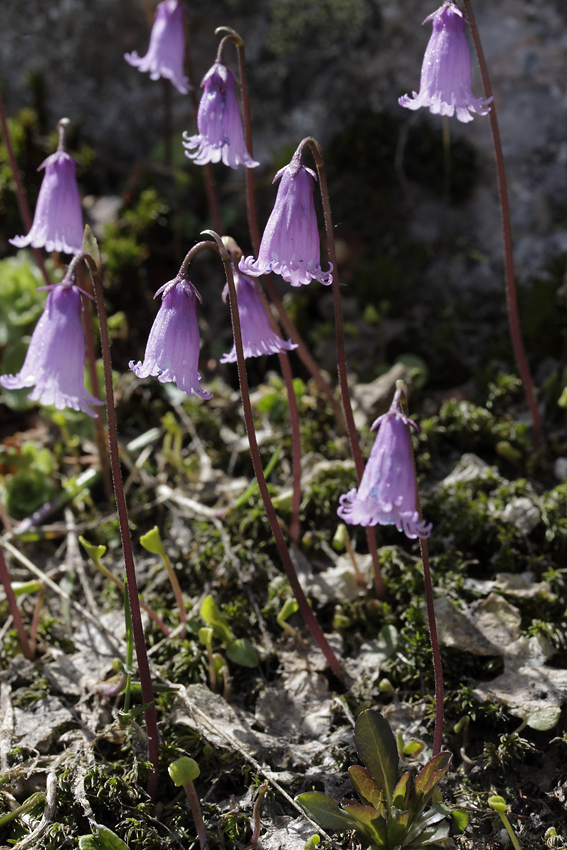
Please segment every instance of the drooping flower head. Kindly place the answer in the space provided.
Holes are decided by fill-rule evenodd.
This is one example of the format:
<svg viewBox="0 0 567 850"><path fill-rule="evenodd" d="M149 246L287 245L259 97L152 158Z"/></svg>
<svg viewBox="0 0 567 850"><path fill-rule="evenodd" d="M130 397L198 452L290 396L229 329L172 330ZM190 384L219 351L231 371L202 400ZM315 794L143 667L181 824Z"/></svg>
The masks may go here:
<svg viewBox="0 0 567 850"><path fill-rule="evenodd" d="M184 12L182 4L179 0L163 0L157 7L148 50L147 54L143 57L139 57L136 51L124 55L125 60L131 65L138 68L142 72L150 72L150 79L155 80L162 78L169 79L182 94L186 94L192 88L183 72L184 65L185 47Z"/></svg>
<svg viewBox="0 0 567 850"><path fill-rule="evenodd" d="M83 224L81 201L76 180L76 165L74 159L64 150L64 131L69 119L62 119L59 123L59 145L57 151L49 157L39 166L38 170L45 168L45 172L37 201L32 228L26 236L17 236L8 241L20 249L29 245L35 248L44 248L49 252L55 251L76 254L82 250Z"/></svg>
<svg viewBox="0 0 567 850"><path fill-rule="evenodd" d="M320 267L320 242L313 196L313 191L317 181L316 174L301 163L301 144L288 165L276 173L273 182L281 179L274 207L264 231L257 261L251 256L240 260L239 269L249 275L259 276L270 271L280 275L293 286L308 285L313 278L326 285L332 283L332 263L326 273Z"/></svg>
<svg viewBox="0 0 567 850"><path fill-rule="evenodd" d="M227 167L236 168L241 164L249 168L255 167L260 164L251 158L246 147L239 104L235 91L235 79L231 70L221 62L217 60L204 77L201 84L204 88L197 115L198 135L189 136L187 132L183 134L184 139L185 155L200 165L222 161Z"/></svg>
<svg viewBox="0 0 567 850"><path fill-rule="evenodd" d="M425 523L416 509L417 486L410 439L409 426L417 427L402 411L400 405L401 390L397 389L390 410L374 422L371 428L379 430L359 487L340 497L340 506L337 513L346 523L363 526L386 525L394 524L411 539L428 537L432 526Z"/></svg>
<svg viewBox="0 0 567 850"><path fill-rule="evenodd" d="M45 405L53 405L60 410L67 407L84 412L95 419L97 415L89 405L100 405L104 403L89 393L84 384L85 344L81 313L81 289L65 280L60 284L50 287L39 287L49 292L44 310L33 333L23 366L17 375L5 375L0 377L0 384L10 390L35 387L28 397Z"/></svg>
<svg viewBox="0 0 567 850"><path fill-rule="evenodd" d="M200 296L195 287L181 272L176 278L158 289L154 297L162 294L162 301L149 335L143 362L130 361L129 366L139 378L154 376L161 382L175 382L178 388L190 396L197 395L207 399L213 396L200 387L198 368L200 341L196 309L196 303Z"/></svg>
<svg viewBox="0 0 567 850"><path fill-rule="evenodd" d="M272 354L297 348L297 344L281 338L271 327L267 313L259 293L257 282L234 268L234 280L237 293L237 300L244 353L245 358L257 357L267 354ZM236 348L234 343L232 350L221 358L220 363L236 362ZM228 283L223 292L223 298L226 302Z"/></svg>
<svg viewBox="0 0 567 850"><path fill-rule="evenodd" d="M413 99L406 94L398 100L401 106L414 110L423 106L428 107L432 113L451 116L456 112L458 120L465 123L473 120L473 114L486 115L489 111L489 104L493 98L485 99L474 97L471 90L471 63L470 52L465 32L465 20L462 12L452 0L446 0L442 6L425 19L423 23L433 20L433 31L425 53L422 68L419 94L413 91Z"/></svg>

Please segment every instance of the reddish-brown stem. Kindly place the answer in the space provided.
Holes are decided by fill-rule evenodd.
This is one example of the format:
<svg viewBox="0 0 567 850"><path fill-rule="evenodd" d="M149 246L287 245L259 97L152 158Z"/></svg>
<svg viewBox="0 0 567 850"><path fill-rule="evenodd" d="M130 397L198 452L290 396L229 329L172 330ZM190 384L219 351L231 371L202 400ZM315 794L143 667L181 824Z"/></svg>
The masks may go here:
<svg viewBox="0 0 567 850"><path fill-rule="evenodd" d="M428 624L433 659L435 686L435 722L433 756L437 755L441 750L443 735L444 709L444 689L442 664L435 618L433 591L426 539L420 537L420 543L424 576L424 584ZM423 520L419 490L417 486L417 473L409 423L407 428L410 432L410 441L416 486L416 509ZM402 410L407 416L407 389L404 381L398 381L396 385L397 391L401 390L400 399Z"/></svg>
<svg viewBox="0 0 567 850"><path fill-rule="evenodd" d="M93 335L92 312L92 300L82 297L83 311L82 315L86 346L87 362L92 393L97 399L101 399L100 387L96 365L96 359ZM113 494L111 475L108 459L107 439L103 417L100 412L94 422L95 438L106 499L111 502ZM85 290L82 268L80 264L77 268L78 285Z"/></svg>
<svg viewBox="0 0 567 850"><path fill-rule="evenodd" d="M9 609L13 619L16 630L18 634L18 638L23 655L29 660L33 660L34 654L30 645L27 635L17 603L4 557L3 551L0 546L0 579L5 591Z"/></svg>
<svg viewBox="0 0 567 850"><path fill-rule="evenodd" d="M156 797L158 776L158 736L156 712L152 682L145 642L138 593L137 580L128 519L128 515L121 471L114 400L110 343L100 271L90 255L79 254L78 258L85 259L91 275L99 322L102 355L104 370L109 443L111 468L127 578L128 592L138 667L140 678L143 703L148 706L145 710L146 729L148 740L149 758L153 766L148 782L148 792L153 801Z"/></svg>
<svg viewBox="0 0 567 850"><path fill-rule="evenodd" d="M344 337L344 324L337 266L333 224L323 156L321 148L316 139L308 138L301 143L295 155L300 156L305 145L309 145L316 165L325 223L329 261L333 266L332 284L337 352L337 367L343 407L352 454L359 485L364 471L364 465L351 403L348 381ZM375 590L378 598L383 598L384 588L378 552L375 529L369 526L366 530L367 541L373 564Z"/></svg>
<svg viewBox="0 0 567 850"><path fill-rule="evenodd" d="M194 787L193 782L188 781L184 787L191 810L200 846L200 850L208 850L208 842L199 799Z"/></svg>
<svg viewBox="0 0 567 850"><path fill-rule="evenodd" d="M291 541L295 546L299 546L301 531L299 515L301 502L301 441L297 401L293 384L293 378L289 358L285 352L281 352L279 356L280 365L286 388L288 401L290 422L292 433L292 471L293 489L291 515L289 530Z"/></svg>
<svg viewBox="0 0 567 850"><path fill-rule="evenodd" d="M220 256L224 263L229 292L229 299L242 401L246 428L249 441L252 463L272 533L290 585L305 621L334 674L342 681L345 677L342 668L320 627L300 584L288 549L285 542L269 492L264 474L257 442L248 385L235 287L230 257L220 238L212 233L217 243Z"/></svg>
<svg viewBox="0 0 567 850"><path fill-rule="evenodd" d="M16 195L22 221L27 233L32 229L32 219L26 196L23 187L14 153L2 96L0 91L0 121L10 163L11 170L13 175L16 187ZM43 256L39 248L32 248L36 261L47 285L51 284Z"/></svg>
<svg viewBox="0 0 567 850"><path fill-rule="evenodd" d="M423 564L425 595L429 630L433 659L435 683L435 728L434 733L433 758L441 751L443 735L444 701L444 689L442 665L435 618L432 583L430 570L427 544L425 539L420 539L420 544Z"/></svg>
<svg viewBox="0 0 567 850"><path fill-rule="evenodd" d="M340 431L344 425L343 414L331 387L325 379L294 324L289 317L273 283L270 275L265 275L263 279L271 300L276 308L281 322L287 334L298 347L297 352L304 365L327 397L333 410ZM221 56L224 45L231 40L237 48L242 101L244 137L249 155L253 159L253 149L251 111L246 69L244 43L238 35L233 32L221 40L217 56ZM255 256L258 257L261 241L257 215L254 184L254 169L245 168L247 212L251 242Z"/></svg>
<svg viewBox="0 0 567 850"><path fill-rule="evenodd" d="M495 104L493 99L489 114L496 163L498 187L500 200L505 262L506 296L510 331L515 357L532 418L534 447L538 446L541 435L541 419L530 371L524 347L518 310L514 265L510 213L505 166ZM488 70L472 6L470 0L464 0L466 16L469 23L480 68L486 99L493 97Z"/></svg>

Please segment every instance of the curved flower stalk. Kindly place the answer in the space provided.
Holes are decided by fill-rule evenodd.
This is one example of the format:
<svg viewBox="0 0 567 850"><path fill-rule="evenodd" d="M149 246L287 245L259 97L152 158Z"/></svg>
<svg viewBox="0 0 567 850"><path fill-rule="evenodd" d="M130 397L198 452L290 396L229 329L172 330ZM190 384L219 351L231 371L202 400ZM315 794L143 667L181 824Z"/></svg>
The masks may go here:
<svg viewBox="0 0 567 850"><path fill-rule="evenodd" d="M380 426L377 437L359 487L340 497L340 506L337 513L346 523L364 526L395 524L397 529L404 532L409 539L426 538L430 535L432 525L424 522L416 508L417 500L417 486L410 439L409 426L418 427L402 412L400 401L402 390L397 388L390 410L375 421L371 427L375 429Z"/></svg>
<svg viewBox="0 0 567 850"><path fill-rule="evenodd" d="M93 396L84 386L85 341L81 316L81 290L70 282L64 281L50 288L44 311L33 333L23 366L17 375L5 375L0 377L0 384L7 389L19 389L27 387L35 387L28 397L45 405L53 405L60 410L67 407L81 411L96 419L97 413L88 405L100 405L104 403Z"/></svg>
<svg viewBox="0 0 567 850"><path fill-rule="evenodd" d="M259 357L266 354L276 354L286 350L290 351L297 348L297 344L292 343L290 339L284 340L272 329L267 313L259 293L257 282L246 275L234 269L234 279L237 295L237 303L241 326L242 338L245 359L253 357ZM234 342L231 352L222 356L220 363L236 362L237 356ZM228 284L226 284L223 293L223 299L226 303L228 293Z"/></svg>
<svg viewBox="0 0 567 850"><path fill-rule="evenodd" d="M168 282L157 291L154 297L162 294L162 302L150 332L147 343L143 362L130 361L129 366L139 378L154 376L161 382L175 382L178 388L190 396L198 395L205 399L212 398L212 394L202 389L199 382L198 364L200 341L196 310L196 302L201 297L193 285L181 271L174 280Z"/></svg>
<svg viewBox="0 0 567 850"><path fill-rule="evenodd" d="M425 52L422 68L419 94L413 91L413 99L406 94L399 99L400 105L413 110L423 107L429 107L431 113L452 116L456 113L458 120L464 123L474 120L472 113L486 115L490 110L489 104L493 98L476 98L471 92L471 63L470 52L465 33L465 20L462 12L452 0L445 0L444 4L423 21L433 21L433 31Z"/></svg>
<svg viewBox="0 0 567 850"><path fill-rule="evenodd" d="M235 169L240 165L252 168L260 164L249 155L244 139L241 112L235 90L235 78L231 70L217 59L200 83L204 90L200 103L197 117L198 135L189 136L187 132L183 133L185 151L185 155L199 165L204 165L210 162L215 163L222 161L225 165Z"/></svg>
<svg viewBox="0 0 567 850"><path fill-rule="evenodd" d="M124 55L125 60L140 71L150 73L150 79L155 80L160 78L168 79L183 94L187 94L192 87L183 72L185 51L184 12L182 3L177 0L163 0L157 7L148 50L147 54L143 57L139 57L136 51Z"/></svg>
<svg viewBox="0 0 567 850"><path fill-rule="evenodd" d="M241 271L254 276L259 276L268 272L273 272L280 275L294 287L309 284L313 278L326 285L332 284L333 264L325 273L320 267L320 242L313 196L313 191L317 181L316 173L302 164L302 150L305 143L301 143L289 164L276 173L273 182L281 179L274 207L264 231L257 261L251 256L241 259L239 266Z"/></svg>
<svg viewBox="0 0 567 850"><path fill-rule="evenodd" d="M45 173L39 193L32 226L27 236L19 236L9 239L10 243L20 248L30 245L34 248L44 248L49 252L55 251L76 254L82 250L83 224L81 201L76 180L76 163L64 148L64 133L69 119L62 119L59 123L59 144L56 152L50 156L39 166L38 170L45 168Z"/></svg>

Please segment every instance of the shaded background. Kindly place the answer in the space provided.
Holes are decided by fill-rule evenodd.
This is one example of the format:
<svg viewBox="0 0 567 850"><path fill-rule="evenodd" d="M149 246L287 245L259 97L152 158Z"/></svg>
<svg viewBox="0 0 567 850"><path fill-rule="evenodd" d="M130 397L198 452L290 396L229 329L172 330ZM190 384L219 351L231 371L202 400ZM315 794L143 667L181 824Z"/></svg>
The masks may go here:
<svg viewBox="0 0 567 850"><path fill-rule="evenodd" d="M193 2L189 7L192 55L197 84L215 58L217 25L233 26L245 38L252 100L260 218L265 222L275 195L270 183L275 170L285 164L302 136L314 135L325 147L345 301L350 364L363 380L371 380L399 356L410 352L424 358L433 387L468 381L488 359L513 369L505 325L500 224L489 122L480 116L468 125L448 120L450 153L447 158L442 119L423 110L414 113L398 107L397 97L418 88L421 63L432 25L419 26L436 5L424 0L233 0L220 3ZM164 163L165 86L125 64L124 51L146 52L153 4L146 0L28 3L4 2L0 76L9 115L24 115L18 155L33 202L40 183L34 169L54 145L49 136L62 114L72 119L70 146L82 165L79 180L86 208L107 252L107 287L116 309L125 309L130 319L128 351L139 355L154 311L150 295L169 277L206 222L207 214L200 170L182 155L181 132L196 127L189 97L171 90L173 166ZM565 356L565 292L562 288L567 247L567 119L566 115L567 11L560 1L476 0L474 5L492 79L507 164L518 276L525 333L537 381L543 381ZM290 309L328 369L333 367L330 293L314 284L294 293ZM243 195L243 173L216 168L225 226L249 252ZM230 342L227 316L212 309L219 293L206 270L200 280L210 332L210 369ZM12 252L5 239L21 230L6 176L1 192L5 216L0 239L0 253ZM473 61L473 91L481 95L479 75ZM132 292L141 289L145 297L133 306ZM236 68L231 47L225 57Z"/></svg>

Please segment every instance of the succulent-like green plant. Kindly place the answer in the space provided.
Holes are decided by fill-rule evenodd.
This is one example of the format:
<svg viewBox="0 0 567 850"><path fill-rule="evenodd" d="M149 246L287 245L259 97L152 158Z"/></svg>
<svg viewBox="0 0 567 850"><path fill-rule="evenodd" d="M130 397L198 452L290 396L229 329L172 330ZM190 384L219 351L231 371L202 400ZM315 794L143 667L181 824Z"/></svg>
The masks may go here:
<svg viewBox="0 0 567 850"><path fill-rule="evenodd" d="M355 725L355 744L360 759L365 766L354 766L349 769L351 781L362 802L345 798L340 805L332 798L322 792L310 792L299 795L297 800L311 818L325 830L356 831L364 846L374 850L395 850L420 847L441 848L444 840L449 837L451 815L458 830L462 830L466 824L466 815L462 812L453 812L441 802L431 802L439 782L449 768L452 756L449 752L441 752L427 763L417 775L407 772L399 776L399 760L396 740L388 723L379 712L369 709L360 714Z"/></svg>

